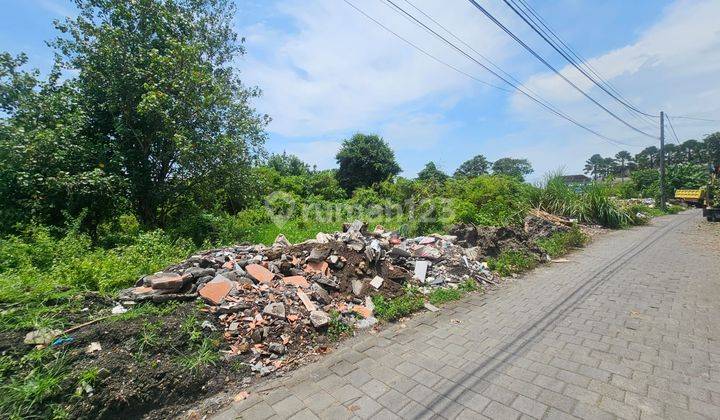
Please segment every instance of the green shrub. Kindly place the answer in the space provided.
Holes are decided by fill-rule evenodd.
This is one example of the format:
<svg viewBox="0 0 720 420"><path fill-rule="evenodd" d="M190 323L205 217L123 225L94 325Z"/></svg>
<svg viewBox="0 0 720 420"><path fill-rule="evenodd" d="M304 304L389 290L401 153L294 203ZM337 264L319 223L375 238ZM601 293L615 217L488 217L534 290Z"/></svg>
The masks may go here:
<svg viewBox="0 0 720 420"><path fill-rule="evenodd" d="M415 288L409 287L405 290L403 295L394 298L388 299L380 295L373 296L372 299L375 306L375 314L380 319L388 321L392 321L408 315L421 309L424 305L424 299L422 294Z"/></svg>
<svg viewBox="0 0 720 420"><path fill-rule="evenodd" d="M53 237L47 228L37 227L26 231L23 236L13 236L0 240L0 296L0 302L14 303L13 309L0 313L0 330L30 328L61 323L63 318L57 316L69 309L62 305L72 303L77 295L87 290L112 293L121 288L131 286L141 275L157 271L166 266L186 258L194 248L188 241L172 240L165 232L158 230L139 234L131 244L110 249L96 248L87 235L72 231L59 238ZM3 256L13 256L6 260ZM53 302L51 306L44 303Z"/></svg>
<svg viewBox="0 0 720 420"><path fill-rule="evenodd" d="M572 249L584 246L588 239L587 235L582 232L579 227L575 226L570 231L564 232L557 232L547 238L543 238L536 241L539 248L553 258L563 255Z"/></svg>
<svg viewBox="0 0 720 420"><path fill-rule="evenodd" d="M468 293L479 289L477 282L473 279L469 279L459 284L457 288L448 287L436 288L427 296L429 302L435 305L437 305L452 301L458 300Z"/></svg>
<svg viewBox="0 0 720 420"><path fill-rule="evenodd" d="M489 258L487 262L490 269L497 272L499 275L504 276L529 270L535 267L538 263L536 257L520 251L513 251L510 250L501 252L496 258Z"/></svg>
<svg viewBox="0 0 720 420"><path fill-rule="evenodd" d="M353 329L350 325L346 324L340 317L339 312L335 311L331 311L330 315L330 319L327 332L328 338L332 341L336 341L343 337L348 335L352 333Z"/></svg>
<svg viewBox="0 0 720 420"><path fill-rule="evenodd" d="M580 215L580 221L592 222L597 223L605 227L616 229L627 226L631 221L629 215L624 211L610 195L609 185L595 182L589 185L584 193L582 205L583 209Z"/></svg>

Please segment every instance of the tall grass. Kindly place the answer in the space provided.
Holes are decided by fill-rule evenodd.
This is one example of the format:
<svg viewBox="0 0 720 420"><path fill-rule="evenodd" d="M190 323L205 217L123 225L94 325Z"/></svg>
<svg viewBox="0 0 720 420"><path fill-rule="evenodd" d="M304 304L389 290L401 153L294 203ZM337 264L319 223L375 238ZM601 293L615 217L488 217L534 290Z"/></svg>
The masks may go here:
<svg viewBox="0 0 720 420"><path fill-rule="evenodd" d="M561 178L562 174L556 172L548 175L541 186L535 192L530 201L535 207L554 214L577 219L581 222L596 223L609 228L621 228L631 224L633 220L629 213L618 204L612 197L612 190L609 184L602 182L595 182L577 189L565 184Z"/></svg>

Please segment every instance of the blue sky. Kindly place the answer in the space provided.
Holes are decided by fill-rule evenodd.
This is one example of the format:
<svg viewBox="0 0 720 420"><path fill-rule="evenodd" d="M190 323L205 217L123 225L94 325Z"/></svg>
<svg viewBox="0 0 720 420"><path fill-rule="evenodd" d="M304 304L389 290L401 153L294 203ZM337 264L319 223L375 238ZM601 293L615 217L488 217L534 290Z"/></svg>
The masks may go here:
<svg viewBox="0 0 720 420"><path fill-rule="evenodd" d="M517 94L508 94L482 85L427 58L370 21L339 0L238 1L237 31L246 38L247 54L236 61L246 83L259 86L265 94L255 103L259 111L270 114L268 150L290 152L323 169L335 166L334 156L342 140L358 131L379 133L394 147L405 176L414 176L430 159L448 172L478 153L492 160L506 156L528 158L537 170L531 179L538 179L545 172L562 168L568 173L580 172L585 159L594 153L613 154L622 149L553 116ZM654 113L662 109L671 114L720 119L720 30L720 2L713 0L605 0L526 0L542 15L554 30L639 108ZM598 109L524 51L465 0L411 0L415 4L547 100L577 120L610 137L632 145L626 148L633 154L656 141L631 131ZM54 36L52 20L74 12L69 0L6 0L0 20L0 50L29 53L32 65L46 70L52 62L52 51L43 43ZM491 75L397 15L379 0L350 0L360 8L426 50L479 79L499 84ZM634 118L568 66L499 0L478 1L592 96L629 121L657 134L658 128ZM720 127L699 121L675 120L675 126L681 139L698 138ZM396 3L412 11L404 0Z"/></svg>

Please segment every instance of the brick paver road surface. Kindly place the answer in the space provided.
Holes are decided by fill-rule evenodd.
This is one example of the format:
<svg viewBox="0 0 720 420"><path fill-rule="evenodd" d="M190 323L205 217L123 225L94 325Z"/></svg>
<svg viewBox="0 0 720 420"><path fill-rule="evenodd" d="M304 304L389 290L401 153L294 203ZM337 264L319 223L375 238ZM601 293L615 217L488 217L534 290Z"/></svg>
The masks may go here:
<svg viewBox="0 0 720 420"><path fill-rule="evenodd" d="M237 403L217 415L216 419L315 418L376 418L380 419L463 418L515 419L520 418L668 418L673 419L720 418L720 224L708 225L695 210L654 220L652 226L613 232L597 238L590 246L569 256L569 262L546 265L491 292L444 306L440 312L419 314L401 325L392 325L378 334L359 336L319 362L297 370L287 378L263 384L267 392L254 391L248 399Z"/></svg>

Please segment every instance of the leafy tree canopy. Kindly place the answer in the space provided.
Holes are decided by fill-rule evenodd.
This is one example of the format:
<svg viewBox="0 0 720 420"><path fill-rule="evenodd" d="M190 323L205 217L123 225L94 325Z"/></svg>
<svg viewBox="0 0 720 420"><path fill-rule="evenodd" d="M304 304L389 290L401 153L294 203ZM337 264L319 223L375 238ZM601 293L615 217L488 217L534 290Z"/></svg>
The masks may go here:
<svg viewBox="0 0 720 420"><path fill-rule="evenodd" d="M533 168L527 159L516 159L507 157L499 159L492 164L492 169L494 174L507 175L516 178L520 180L524 180L524 176L533 172Z"/></svg>
<svg viewBox="0 0 720 420"><path fill-rule="evenodd" d="M462 163L455 172L454 175L456 177L474 177L482 175L487 174L490 166L490 162L482 155L477 155L473 157L473 158Z"/></svg>
<svg viewBox="0 0 720 420"><path fill-rule="evenodd" d="M282 154L272 154L267 160L266 165L276 170L280 174L286 176L307 175L310 171L310 166L298 157L294 155L283 152Z"/></svg>
<svg viewBox="0 0 720 420"><path fill-rule="evenodd" d="M379 136L358 133L343 142L342 147L335 157L339 166L337 176L341 187L350 192L360 187L367 187L385 180L397 174L402 170L395 159L394 153L387 143Z"/></svg>
<svg viewBox="0 0 720 420"><path fill-rule="evenodd" d="M114 0L76 0L79 15L55 24L62 35L53 42L66 68L76 70L79 74L73 81L78 107L84 118L80 131L99 151L97 165L102 165L107 172L121 176L127 181L130 201L144 225L162 226L169 214L180 210L187 199L209 207L218 201L239 200L243 177L260 152L265 139L264 128L269 119L256 113L249 102L260 92L242 85L232 61L245 52L233 29L234 4L228 0L152 0L136 1Z"/></svg>
<svg viewBox="0 0 720 420"><path fill-rule="evenodd" d="M422 181L443 182L448 179L448 175L443 172L437 168L434 162L428 162L425 166L418 174L418 179Z"/></svg>

